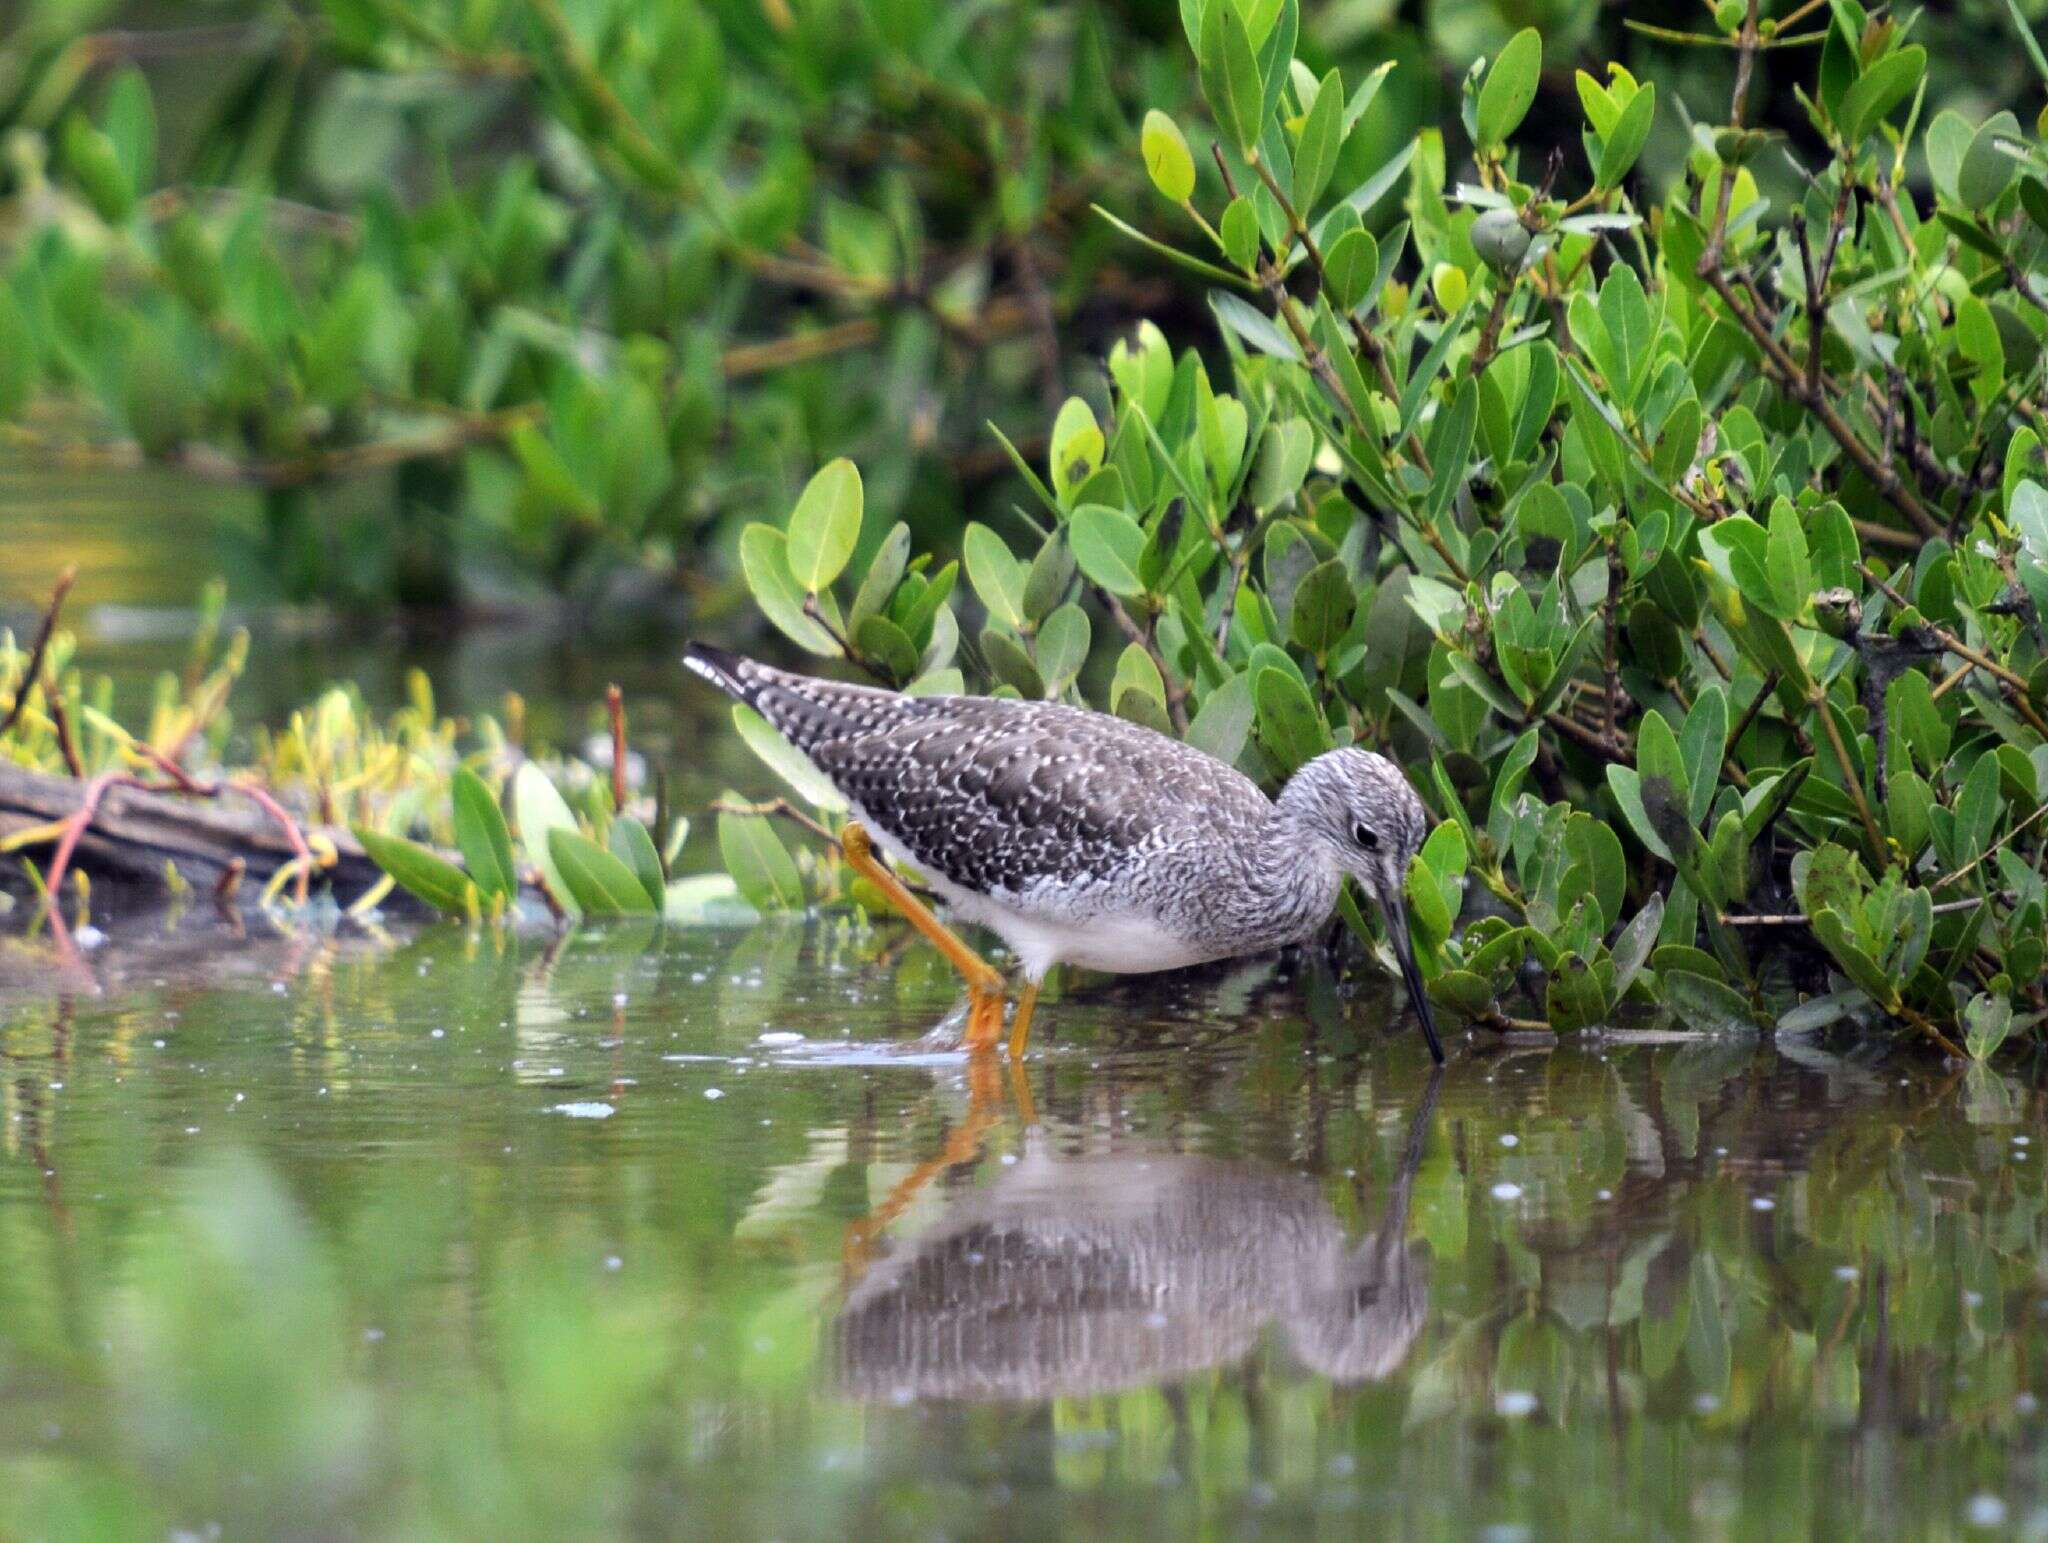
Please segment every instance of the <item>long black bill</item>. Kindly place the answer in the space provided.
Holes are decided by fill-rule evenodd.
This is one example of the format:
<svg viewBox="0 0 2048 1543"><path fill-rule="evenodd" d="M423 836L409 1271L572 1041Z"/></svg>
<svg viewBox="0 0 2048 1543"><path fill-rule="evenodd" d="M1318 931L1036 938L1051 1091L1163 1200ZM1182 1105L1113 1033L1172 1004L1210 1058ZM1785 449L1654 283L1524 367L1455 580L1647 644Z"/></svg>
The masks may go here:
<svg viewBox="0 0 2048 1543"><path fill-rule="evenodd" d="M1401 969L1403 980L1420 1023L1431 1055L1436 1065L1442 1065L1445 1059L1422 977L1415 961L1404 899L1397 893L1384 901L1382 908L1390 940Z"/></svg>

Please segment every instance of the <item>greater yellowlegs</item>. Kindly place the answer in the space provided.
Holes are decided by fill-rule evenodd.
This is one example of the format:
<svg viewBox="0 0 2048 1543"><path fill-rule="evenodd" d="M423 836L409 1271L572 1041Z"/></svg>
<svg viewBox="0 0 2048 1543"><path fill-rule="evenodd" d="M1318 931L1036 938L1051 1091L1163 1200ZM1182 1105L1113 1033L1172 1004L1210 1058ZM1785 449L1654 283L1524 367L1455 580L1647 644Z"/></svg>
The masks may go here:
<svg viewBox="0 0 2048 1543"><path fill-rule="evenodd" d="M1039 985L1056 963L1115 973L1147 974L1309 941L1327 922L1349 873L1378 906L1433 1058L1444 1059L1409 937L1403 884L1428 828L1425 809L1397 766L1357 747L1330 751L1304 764L1274 801L1238 770L1205 753L1127 720L1057 703L962 696L915 696L784 672L715 648L693 643L683 659L689 669L754 709L814 763L848 800L853 815L840 834L844 856L949 957L968 982L970 1047L992 1043L1001 1030L1003 978L954 934L874 856L872 846L923 875L955 914L1004 938L1025 977L1011 1038L1013 1053L1023 1047Z"/></svg>

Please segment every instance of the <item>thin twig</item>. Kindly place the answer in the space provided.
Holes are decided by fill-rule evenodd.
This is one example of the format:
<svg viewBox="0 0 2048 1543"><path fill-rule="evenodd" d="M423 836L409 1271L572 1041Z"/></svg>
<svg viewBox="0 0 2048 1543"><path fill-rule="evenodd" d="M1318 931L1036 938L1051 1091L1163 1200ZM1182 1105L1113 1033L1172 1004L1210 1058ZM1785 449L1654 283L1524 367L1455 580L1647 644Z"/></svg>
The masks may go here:
<svg viewBox="0 0 2048 1543"><path fill-rule="evenodd" d="M2012 690L2014 705L2037 731L2048 736L2048 723L2037 713L2027 698L2027 682L2013 671L1966 644L1958 637L1937 624L1923 620L1922 624L1950 652L1993 675ZM1858 570L1897 606L1906 610L1912 603L1866 564L1859 561Z"/></svg>
<svg viewBox="0 0 2048 1543"><path fill-rule="evenodd" d="M623 813L626 807L627 791L626 771L627 749L626 722L621 688L614 683L606 688L606 707L610 728L612 751L611 786L614 813Z"/></svg>
<svg viewBox="0 0 2048 1543"><path fill-rule="evenodd" d="M58 576L30 653L25 671L15 689L14 699L4 717L0 717L0 736L4 736L14 725L22 713L30 690L40 681L43 661L53 634L61 608L76 579L76 566L67 566Z"/></svg>
<svg viewBox="0 0 2048 1543"><path fill-rule="evenodd" d="M2001 849L2011 843L2024 831L2048 813L2048 804L2044 804L1969 863L1949 874L1937 879L1930 889L1931 893L1958 881L1991 858ZM1958 906L1968 902L1957 902Z"/></svg>

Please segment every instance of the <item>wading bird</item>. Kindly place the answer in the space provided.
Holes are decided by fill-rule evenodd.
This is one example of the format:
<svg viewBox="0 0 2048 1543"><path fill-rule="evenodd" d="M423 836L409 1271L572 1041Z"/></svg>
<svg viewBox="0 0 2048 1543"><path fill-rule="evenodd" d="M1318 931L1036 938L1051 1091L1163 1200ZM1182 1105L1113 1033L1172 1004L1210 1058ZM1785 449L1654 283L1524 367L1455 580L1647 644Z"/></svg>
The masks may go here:
<svg viewBox="0 0 2048 1543"><path fill-rule="evenodd" d="M1377 904L1433 1059L1444 1059L1410 939L1402 884L1427 831L1426 810L1397 766L1357 747L1330 751L1303 765L1275 800L1221 760L1127 720L1063 704L964 696L913 696L789 673L695 643L685 652L685 667L760 713L847 798L853 814L839 836L843 855L955 964L969 988L968 1046L987 1047L1001 1035L1004 978L937 918L876 856L874 848L922 874L957 916L995 931L1016 955L1024 979L1009 1043L1013 1055L1023 1049L1041 982L1061 962L1108 973L1149 973L1269 950L1311 939L1329 918L1348 873Z"/></svg>

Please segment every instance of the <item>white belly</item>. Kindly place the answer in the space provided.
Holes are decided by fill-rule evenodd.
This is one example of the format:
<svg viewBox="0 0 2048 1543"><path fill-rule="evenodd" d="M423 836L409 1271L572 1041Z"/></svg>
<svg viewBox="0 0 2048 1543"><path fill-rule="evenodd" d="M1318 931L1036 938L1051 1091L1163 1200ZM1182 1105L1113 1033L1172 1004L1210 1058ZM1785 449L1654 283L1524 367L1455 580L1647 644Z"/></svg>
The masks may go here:
<svg viewBox="0 0 2048 1543"><path fill-rule="evenodd" d="M1055 964L1065 963L1107 973L1147 973L1182 968L1219 957L1214 951L1193 946L1149 917L1107 909L1086 887L1070 891L1046 887L1025 896L982 895L922 870L896 840L869 820L865 822L876 844L891 858L919 873L960 919L995 930L1015 954L1027 977L1038 981Z"/></svg>
<svg viewBox="0 0 2048 1543"><path fill-rule="evenodd" d="M1038 980L1053 964L1066 963L1106 973L1133 974L1171 970L1205 962L1215 955L1195 946L1146 917L1130 915L1099 915L1082 919L1019 912L997 899L970 895L955 903L961 914L997 932L1017 955L1028 977Z"/></svg>

